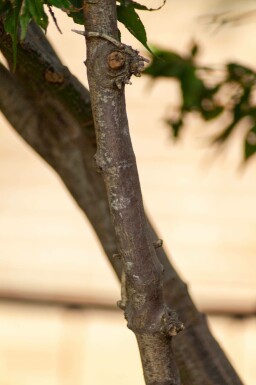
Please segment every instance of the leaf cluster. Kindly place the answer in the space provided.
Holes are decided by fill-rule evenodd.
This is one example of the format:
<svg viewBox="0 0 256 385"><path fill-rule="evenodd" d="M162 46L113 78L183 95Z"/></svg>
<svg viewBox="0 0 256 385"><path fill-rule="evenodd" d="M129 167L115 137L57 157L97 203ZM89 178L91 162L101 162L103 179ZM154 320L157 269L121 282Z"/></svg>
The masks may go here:
<svg viewBox="0 0 256 385"><path fill-rule="evenodd" d="M75 23L83 25L84 23L83 6L83 0L2 0L0 3L0 17L3 23L6 32L10 34L13 42L14 62L15 64L16 58L17 44L18 38L24 39L29 24L33 19L45 32L48 25L48 17L44 5L50 7L55 7L60 9L73 19ZM117 0L117 15L118 19L129 31L133 36L143 44L146 49L150 51L147 42L147 35L143 24L137 12L138 10L143 11L152 11L160 9L165 4L166 0L164 0L161 6L155 9L149 8L141 4L131 0ZM56 24L56 20L54 17L54 21Z"/></svg>
<svg viewBox="0 0 256 385"><path fill-rule="evenodd" d="M11 35L13 44L14 68L16 63L16 59L18 36L19 36L21 40L24 39L29 23L33 19L45 32L48 24L48 18L44 10L43 3L41 0L36 0L32 1L28 0L2 0L0 3L0 18L3 23L5 31Z"/></svg>
<svg viewBox="0 0 256 385"><path fill-rule="evenodd" d="M155 79L162 77L167 78L173 78L178 80L181 92L181 104L177 116L165 120L171 128L174 137L178 138L184 127L184 119L188 113L195 112L199 114L203 120L208 121L220 117L224 112L228 113L229 119L229 123L225 124L220 133L213 139L213 143L219 144L223 144L227 143L233 132L241 127L239 124L246 119L247 123L249 127L244 138L243 148L244 160L247 160L256 154L256 110L255 97L256 75L255 71L247 67L237 63L229 63L223 66L221 80L216 80L214 68L208 67L200 67L196 62L196 56L199 49L195 44L188 56L182 56L175 52L161 49L154 49L155 56L152 57L152 62L143 73ZM214 84L210 84L214 78L215 80Z"/></svg>

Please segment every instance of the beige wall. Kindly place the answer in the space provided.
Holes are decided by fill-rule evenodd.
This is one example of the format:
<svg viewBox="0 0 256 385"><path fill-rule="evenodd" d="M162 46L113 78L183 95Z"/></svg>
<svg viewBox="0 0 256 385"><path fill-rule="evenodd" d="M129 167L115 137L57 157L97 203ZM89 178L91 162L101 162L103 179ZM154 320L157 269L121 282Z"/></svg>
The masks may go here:
<svg viewBox="0 0 256 385"><path fill-rule="evenodd" d="M206 145L207 130L198 119L188 119L189 130L178 144L174 145L170 139L170 135L162 120L167 108L178 103L177 89L171 82L161 81L151 88L147 78L133 79L133 86L127 88L127 102L133 142L137 156L146 207L184 279L189 283L196 302L203 311L255 312L256 297L255 262L256 245L255 174L256 164L254 160L243 172L238 167L240 154L239 135L227 152L218 155ZM88 224L67 193L56 176L10 128L4 118L0 115L0 292L55 296L81 297L85 300L114 303L119 296L119 287ZM57 310L9 308L1 306L0 324L4 325L0 337L0 354L4 357L0 367L0 384L16 384L24 371L24 384L29 384L40 373L40 381L55 384L65 381L59 361L62 354L62 337L58 337L64 327L62 316ZM201 57L206 63L218 64L222 60L242 59L245 64L255 65L256 40L254 23L247 23L236 28L225 28L213 33L199 16L215 9L212 1L184 1L177 2L169 1L164 9L158 13L142 14L150 41L185 52L193 38L204 46ZM256 342L255 317L244 321L212 318L212 323L248 385L254 385L256 376L253 366ZM70 20L59 16L59 24L65 33L60 36L52 24L49 29L49 35L64 62L68 64L74 73L85 83L84 48L83 38L69 32L73 26ZM116 315L102 317L96 323L94 315L86 315L86 321L80 317L74 322L85 328L90 344L81 345L77 351L86 349L86 360L77 353L79 362L90 362L95 352L95 336L92 331L99 329L106 335L106 345L102 352L110 348L107 337L114 333L126 334L119 339L127 352L133 338L123 330L123 321ZM102 372L97 370L93 374L84 371L72 384L90 384ZM80 334L71 326L67 326L74 352ZM119 384L142 383L140 378L127 378L120 371ZM127 33L123 32L124 40L138 46ZM105 317L109 317L109 330L105 332ZM108 370L111 365L105 364L106 356L101 360ZM119 356L123 348L119 345L116 351ZM210 128L211 132L219 128L214 124ZM16 329L17 319L22 327ZM30 364L34 355L39 357ZM72 369L69 373L78 372Z"/></svg>
<svg viewBox="0 0 256 385"><path fill-rule="evenodd" d="M114 385L140 385L144 384L137 346L134 335L127 329L121 312L84 311L60 310L54 308L27 306L1 305L0 310L0 384L27 385L91 385L109 384ZM255 318L240 320L224 317L211 316L210 321L212 328L232 362L247 385L254 385L256 376L255 359L255 341L252 337L256 332L256 323Z"/></svg>

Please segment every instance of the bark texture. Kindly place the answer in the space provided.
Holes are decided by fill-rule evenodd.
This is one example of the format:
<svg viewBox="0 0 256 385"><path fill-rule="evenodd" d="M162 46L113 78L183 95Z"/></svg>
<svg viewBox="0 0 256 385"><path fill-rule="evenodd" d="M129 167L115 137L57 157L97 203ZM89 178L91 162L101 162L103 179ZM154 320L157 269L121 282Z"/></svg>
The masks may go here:
<svg viewBox="0 0 256 385"><path fill-rule="evenodd" d="M176 315L167 306L164 301L162 282L163 270L155 252L144 211L137 167L130 137L125 105L124 86L131 74L130 69L130 62L138 57L137 63L139 66L139 56L134 52L128 53L124 50L117 50L116 45L111 42L103 36L118 40L116 0L100 0L96 2L88 0L84 2L84 8L87 54L87 59L86 63L97 142L96 163L104 179L117 242L118 252L123 263L122 286L122 297L118 304L124 311L128 327L135 333L139 347L142 361L145 381L147 385L177 385L181 384L171 347L171 338L184 328ZM112 63L116 61L121 57L120 66Z"/></svg>
<svg viewBox="0 0 256 385"><path fill-rule="evenodd" d="M110 218L104 185L101 177L95 173L92 157L95 152L95 136L93 128L90 104L89 93L69 72L60 62L44 35L35 26L31 25L26 40L18 49L18 65L15 75L11 74L6 68L0 65L0 108L15 129L31 147L41 155L43 159L53 167L73 196L79 206L88 217L95 231L110 262L121 280L121 263L118 258L112 258L113 254L117 253L113 229ZM164 289L165 299L169 306L177 309L181 319L186 325L186 329L173 339L174 350L180 371L183 385L243 385L218 344L209 331L206 320L197 310L188 294L187 287L177 274L162 247L156 250L159 259L164 267ZM11 40L4 32L0 23L0 49L11 66L12 58ZM53 74L58 74L62 76L44 76L49 70ZM156 240L158 238L151 226L152 238ZM79 131L75 138L72 134L74 127ZM63 82L55 82L51 80L63 78L65 73Z"/></svg>

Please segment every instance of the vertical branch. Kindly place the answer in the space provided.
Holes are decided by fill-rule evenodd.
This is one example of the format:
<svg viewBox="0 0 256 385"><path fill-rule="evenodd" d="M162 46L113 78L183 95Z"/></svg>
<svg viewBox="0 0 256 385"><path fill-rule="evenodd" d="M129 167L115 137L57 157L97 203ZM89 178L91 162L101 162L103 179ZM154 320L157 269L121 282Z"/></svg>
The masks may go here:
<svg viewBox="0 0 256 385"><path fill-rule="evenodd" d="M114 226L119 253L123 263L122 298L119 304L124 311L130 329L135 333L140 350L146 385L179 385L180 381L173 357L170 340L176 334L183 328L176 315L164 304L162 284L162 267L157 258L153 244L149 234L147 222L144 211L138 173L129 133L124 94L124 84L129 82L129 78L133 74L139 75L142 65L142 59L137 52L117 41L118 37L115 0L89 0L84 2L85 30L87 46L87 69L93 114L97 140L97 152L95 157L98 168L102 174L105 182L110 209Z"/></svg>

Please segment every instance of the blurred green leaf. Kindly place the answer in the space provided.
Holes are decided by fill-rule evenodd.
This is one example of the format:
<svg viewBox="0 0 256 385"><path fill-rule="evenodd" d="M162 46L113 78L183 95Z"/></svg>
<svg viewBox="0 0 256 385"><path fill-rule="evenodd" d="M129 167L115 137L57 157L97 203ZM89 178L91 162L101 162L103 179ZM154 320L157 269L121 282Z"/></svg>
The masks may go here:
<svg viewBox="0 0 256 385"><path fill-rule="evenodd" d="M166 123L171 127L173 137L178 138L184 126L184 119L187 114L195 111L200 114L201 118L207 121L219 118L225 110L231 118L231 122L223 127L220 133L212 140L212 144L217 144L222 145L227 143L234 131L240 127L242 122L245 118L251 122L252 127L244 140L244 159L246 160L253 156L256 152L256 107L255 103L256 75L255 71L238 63L229 63L223 67L223 74L221 78L217 77L213 82L208 80L214 77L214 70L209 67L201 67L195 62L195 58L198 52L198 47L195 43L190 51L190 55L182 56L177 53L170 50L165 50L157 48L153 48L155 55L152 59L151 64L147 67L143 73L155 79L162 77L175 79L179 82L182 99L179 109L175 108L175 113L178 117L166 119ZM224 98L220 97L224 91Z"/></svg>
<svg viewBox="0 0 256 385"><path fill-rule="evenodd" d="M253 126L247 134L244 144L244 159L247 160L256 154L256 126Z"/></svg>
<svg viewBox="0 0 256 385"><path fill-rule="evenodd" d="M222 132L213 139L212 144L222 144L229 138L232 133L234 128L238 122L237 122L233 120Z"/></svg>
<svg viewBox="0 0 256 385"><path fill-rule="evenodd" d="M187 61L183 59L180 55L172 51L167 51L163 50L153 47L152 50L154 54L151 63L142 73L150 76L154 78L159 77L173 77L175 78L180 77L184 70L184 67L188 65Z"/></svg>
<svg viewBox="0 0 256 385"><path fill-rule="evenodd" d="M214 97L215 94L218 90L218 86L209 86L202 80L198 74L198 67L194 62L194 57L198 50L197 46L193 45L191 56L183 57L175 52L153 48L155 56L152 59L151 64L147 67L143 73L154 78L160 77L173 78L177 79L180 85L182 100L180 108L180 117L178 120L168 119L167 122L172 128L172 133L177 138L183 127L183 119L186 114L193 111L198 111L205 120L210 120L215 118L223 112L224 108L218 104Z"/></svg>
<svg viewBox="0 0 256 385"><path fill-rule="evenodd" d="M197 56L199 49L198 45L194 43L191 49L191 57L194 58Z"/></svg>
<svg viewBox="0 0 256 385"><path fill-rule="evenodd" d="M211 120L216 118L224 111L224 107L222 106L214 105L213 104L212 109L206 109L202 108L201 111L201 113L203 117L206 121Z"/></svg>
<svg viewBox="0 0 256 385"><path fill-rule="evenodd" d="M256 76L255 72L249 68L236 63L231 63L227 64L227 70L228 74L227 76L227 80L232 81L236 81L245 85L245 86L249 86L255 84Z"/></svg>
<svg viewBox="0 0 256 385"><path fill-rule="evenodd" d="M174 139L177 139L179 137L179 133L181 126L182 128L183 123L183 119L179 118L181 119L174 120L170 119L166 120L166 123L171 127L172 131L172 132Z"/></svg>

